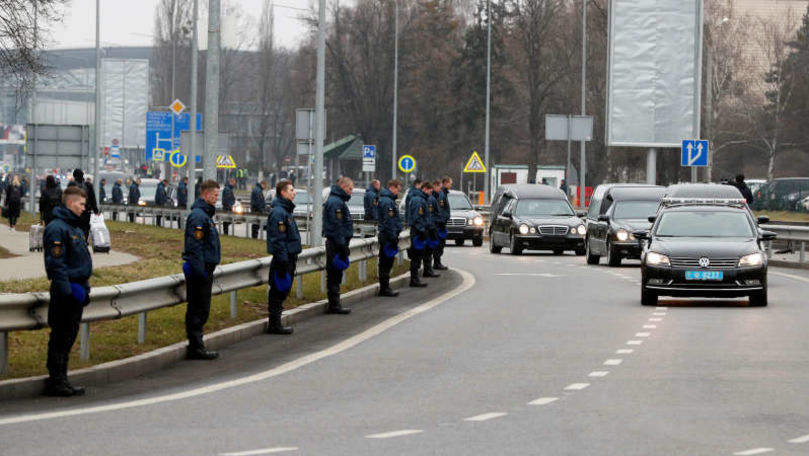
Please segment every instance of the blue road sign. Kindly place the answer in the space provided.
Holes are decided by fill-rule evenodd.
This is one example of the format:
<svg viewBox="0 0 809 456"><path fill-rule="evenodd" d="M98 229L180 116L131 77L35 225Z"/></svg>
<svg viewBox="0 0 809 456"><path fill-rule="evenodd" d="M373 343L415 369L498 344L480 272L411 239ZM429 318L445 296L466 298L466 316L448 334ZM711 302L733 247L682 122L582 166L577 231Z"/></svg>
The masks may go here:
<svg viewBox="0 0 809 456"><path fill-rule="evenodd" d="M400 170L405 173L410 173L415 169L416 165L416 161L413 156L408 155L404 155L398 160L398 165Z"/></svg>
<svg viewBox="0 0 809 456"><path fill-rule="evenodd" d="M375 159L376 151L376 146L374 145L364 145L363 148L363 159Z"/></svg>
<svg viewBox="0 0 809 456"><path fill-rule="evenodd" d="M185 154L178 150L176 150L169 156L169 161L174 167L178 168L182 168L186 164L187 160Z"/></svg>
<svg viewBox="0 0 809 456"><path fill-rule="evenodd" d="M162 149L165 151L171 151L180 149L180 137L181 131L188 131L190 128L190 113L183 113L179 115L175 115L169 112L147 112L146 123L146 135L145 160L150 162L153 158L153 153L154 149ZM197 113L197 130L202 131L202 120L201 113ZM175 116L174 137L172 141L172 125L171 127L172 116ZM196 156L196 161L200 162L200 157Z"/></svg>
<svg viewBox="0 0 809 456"><path fill-rule="evenodd" d="M706 140L682 140L681 159L681 165L691 167L708 167L709 142Z"/></svg>

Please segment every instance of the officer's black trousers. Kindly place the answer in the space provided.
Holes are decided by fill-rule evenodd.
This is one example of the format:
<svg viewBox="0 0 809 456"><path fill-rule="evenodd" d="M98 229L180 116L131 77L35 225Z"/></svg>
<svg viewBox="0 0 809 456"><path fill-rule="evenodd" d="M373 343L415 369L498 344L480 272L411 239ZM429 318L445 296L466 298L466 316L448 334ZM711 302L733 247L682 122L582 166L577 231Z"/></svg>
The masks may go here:
<svg viewBox="0 0 809 456"><path fill-rule="evenodd" d="M444 249L446 244L446 239L440 239L440 245L434 250L433 254L434 264L436 265L440 265L441 263L441 259L444 253Z"/></svg>
<svg viewBox="0 0 809 456"><path fill-rule="evenodd" d="M207 271L208 277L207 279L200 277L188 277L186 283L187 300L188 302L185 320L186 329L189 345L193 348L203 348L203 328L209 317L213 279L213 267Z"/></svg>
<svg viewBox="0 0 809 456"><path fill-rule="evenodd" d="M394 263L395 257L391 258L386 257L384 253L384 245L380 244L380 249L378 262L379 268L379 283L381 289L386 289L390 287L390 273L392 269Z"/></svg>
<svg viewBox="0 0 809 456"><path fill-rule="evenodd" d="M251 226L251 230L252 238L256 240L259 236L259 232L261 228L263 228L261 224L252 224Z"/></svg>
<svg viewBox="0 0 809 456"><path fill-rule="evenodd" d="M289 295L290 291L282 292L276 286L274 277L277 271L279 276L286 272L294 279L296 270L297 255L290 255L288 264L278 261L274 255L271 261L268 282L270 286L268 294L268 310L271 317L276 313L279 317L283 310L283 303Z"/></svg>
<svg viewBox="0 0 809 456"><path fill-rule="evenodd" d="M425 252L424 250L417 250L412 247L408 249L408 254L410 261L410 266L411 280L417 280L419 276L419 271Z"/></svg>
<svg viewBox="0 0 809 456"><path fill-rule="evenodd" d="M129 222L131 223L135 223L136 215L133 211L132 213L128 213Z"/></svg>
<svg viewBox="0 0 809 456"><path fill-rule="evenodd" d="M326 269L327 273L327 293L328 301L330 306L335 306L340 304L340 288L343 275L343 271L336 269L333 265L334 257L343 252L343 248L337 245L337 243L330 239L326 239L326 243L327 265Z"/></svg>
<svg viewBox="0 0 809 456"><path fill-rule="evenodd" d="M48 323L51 329L48 347L47 367L50 377L54 379L66 377L70 350L76 340L83 311L83 306L77 302L72 296L61 298L56 298L55 288L51 287L51 298L48 311Z"/></svg>
<svg viewBox="0 0 809 456"><path fill-rule="evenodd" d="M433 272L433 257L435 249L430 248L426 246L422 257L423 263L424 273L429 274Z"/></svg>

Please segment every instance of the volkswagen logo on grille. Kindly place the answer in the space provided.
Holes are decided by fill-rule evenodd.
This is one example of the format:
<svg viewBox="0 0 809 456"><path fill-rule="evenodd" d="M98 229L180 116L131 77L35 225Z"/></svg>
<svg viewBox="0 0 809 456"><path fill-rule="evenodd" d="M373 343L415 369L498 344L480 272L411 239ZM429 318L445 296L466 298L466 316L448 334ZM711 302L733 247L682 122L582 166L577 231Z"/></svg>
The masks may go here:
<svg viewBox="0 0 809 456"><path fill-rule="evenodd" d="M710 266L710 262L709 258L705 257L703 257L699 259L699 266L702 268L707 268Z"/></svg>

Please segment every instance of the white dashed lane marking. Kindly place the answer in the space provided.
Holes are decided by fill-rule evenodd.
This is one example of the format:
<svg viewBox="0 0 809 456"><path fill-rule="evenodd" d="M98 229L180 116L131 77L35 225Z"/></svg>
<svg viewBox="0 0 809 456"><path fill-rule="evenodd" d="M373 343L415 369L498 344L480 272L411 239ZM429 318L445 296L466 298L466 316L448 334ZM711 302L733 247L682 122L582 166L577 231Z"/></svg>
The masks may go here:
<svg viewBox="0 0 809 456"><path fill-rule="evenodd" d="M273 454L287 452L298 451L298 447L278 447L274 448L269 448L253 450L237 452L221 453L220 456L255 456L269 454Z"/></svg>
<svg viewBox="0 0 809 456"><path fill-rule="evenodd" d="M608 375L610 373L607 371L594 371L589 374L588 377L604 377Z"/></svg>
<svg viewBox="0 0 809 456"><path fill-rule="evenodd" d="M577 391L585 389L591 385L588 383L574 383L565 387L565 390L570 391Z"/></svg>
<svg viewBox="0 0 809 456"><path fill-rule="evenodd" d="M398 430L400 431L395 431L383 433L367 435L366 438L369 439L385 439L405 436L410 435L419 434L425 432L422 430Z"/></svg>
<svg viewBox="0 0 809 456"><path fill-rule="evenodd" d="M767 453L772 452L775 450L771 448L757 448L755 449L747 450L734 453L735 456L749 456Z"/></svg>
<svg viewBox="0 0 809 456"><path fill-rule="evenodd" d="M632 349L618 349L616 352L616 354L631 354L635 351Z"/></svg>
<svg viewBox="0 0 809 456"><path fill-rule="evenodd" d="M657 325L643 325L643 329L656 329L657 327Z"/></svg>
<svg viewBox="0 0 809 456"><path fill-rule="evenodd" d="M627 340L627 345L642 345L642 342L644 341L638 340L629 340L628 342Z"/></svg>
<svg viewBox="0 0 809 456"><path fill-rule="evenodd" d="M649 337L651 333L647 332L639 332L635 334L635 337Z"/></svg>
<svg viewBox="0 0 809 456"><path fill-rule="evenodd" d="M661 318L649 318L649 321L654 322L661 322L664 320Z"/></svg>
<svg viewBox="0 0 809 456"><path fill-rule="evenodd" d="M493 413L488 413L475 416L463 419L465 421L476 422L480 422L503 417L507 415L507 413L499 412L491 412Z"/></svg>
<svg viewBox="0 0 809 456"><path fill-rule="evenodd" d="M538 406L545 405L549 404L558 400L558 398L556 397L542 397L528 403L528 405L533 405Z"/></svg>
<svg viewBox="0 0 809 456"><path fill-rule="evenodd" d="M809 443L809 435L805 435L806 436L799 437L788 441L790 443L798 444Z"/></svg>
<svg viewBox="0 0 809 456"><path fill-rule="evenodd" d="M656 310L668 310L668 307L656 307L655 311Z"/></svg>
<svg viewBox="0 0 809 456"><path fill-rule="evenodd" d="M660 317L662 316L666 316L668 314L665 312L654 312L652 315Z"/></svg>
<svg viewBox="0 0 809 456"><path fill-rule="evenodd" d="M607 359L603 364L603 365L612 366L617 366L621 364L622 363L622 359Z"/></svg>

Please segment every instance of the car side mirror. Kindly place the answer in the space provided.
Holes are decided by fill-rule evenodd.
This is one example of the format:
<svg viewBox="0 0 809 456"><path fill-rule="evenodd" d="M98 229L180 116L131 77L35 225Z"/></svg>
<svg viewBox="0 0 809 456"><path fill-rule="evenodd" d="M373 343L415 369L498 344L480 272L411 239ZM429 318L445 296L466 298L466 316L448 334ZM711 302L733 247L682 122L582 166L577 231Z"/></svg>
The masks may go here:
<svg viewBox="0 0 809 456"><path fill-rule="evenodd" d="M645 230L636 230L638 231L633 231L632 233L635 238L639 240L644 240L649 239L649 232Z"/></svg>
<svg viewBox="0 0 809 456"><path fill-rule="evenodd" d="M586 211L576 211L576 216L580 218L586 217L587 213Z"/></svg>
<svg viewBox="0 0 809 456"><path fill-rule="evenodd" d="M776 233L769 231L761 231L760 235L760 239L764 241L772 241L772 240L776 239L777 235Z"/></svg>
<svg viewBox="0 0 809 456"><path fill-rule="evenodd" d="M504 211L502 214L502 217L510 219L514 216L513 215L512 213L508 211Z"/></svg>
<svg viewBox="0 0 809 456"><path fill-rule="evenodd" d="M610 219L610 216L605 214L601 214L603 215L599 215L598 220L600 222L605 222L609 223Z"/></svg>
<svg viewBox="0 0 809 456"><path fill-rule="evenodd" d="M770 222L770 217L768 216L758 216L757 218L757 222L759 225L764 224L766 224Z"/></svg>
<svg viewBox="0 0 809 456"><path fill-rule="evenodd" d="M654 224L657 218L657 216L655 215L648 217L648 221L653 224Z"/></svg>

